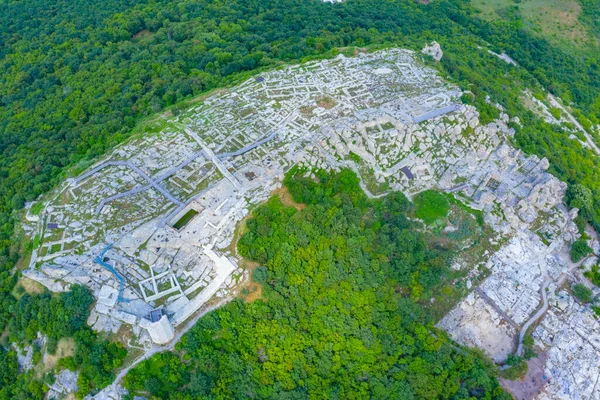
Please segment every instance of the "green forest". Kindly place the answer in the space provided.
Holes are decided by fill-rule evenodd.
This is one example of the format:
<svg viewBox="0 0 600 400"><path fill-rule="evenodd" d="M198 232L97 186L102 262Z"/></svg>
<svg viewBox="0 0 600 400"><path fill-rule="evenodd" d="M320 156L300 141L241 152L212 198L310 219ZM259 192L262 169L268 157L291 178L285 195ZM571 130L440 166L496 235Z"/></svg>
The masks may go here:
<svg viewBox="0 0 600 400"><path fill-rule="evenodd" d="M22 344L34 343L39 332L47 337L46 350L51 356L56 353L58 341L64 338L73 338L76 346L74 355L59 360L59 367L80 371L77 383L79 387L78 396L82 398L91 391L107 386L114 378L113 370L121 365L128 351L119 343L115 343L99 337L86 324L94 298L87 287L76 285L71 287L71 291L52 296L47 293L35 295L24 294L13 304L2 303L2 311L11 311L11 317L8 326L0 326L0 330L7 330L8 334L5 341ZM8 350L0 345L0 400L44 398L47 389L46 384L52 384L54 380L53 371L49 371L42 376L36 376L33 369L25 373L19 373L16 351L12 347ZM34 361L37 353L38 361L41 355L39 346L35 346Z"/></svg>
<svg viewBox="0 0 600 400"><path fill-rule="evenodd" d="M14 292L18 277L17 262L32 247L14 234L22 206L52 188L57 182L91 164L95 158L140 129L144 121L165 112L175 114L186 107L186 101L211 90L238 82L264 69L315 58L332 57L341 52L352 53L357 47L364 51L393 46L418 50L433 39L440 43L445 54L440 63L431 63L443 76L470 92L462 100L477 107L484 122L497 117L500 111L484 101L487 94L511 115L520 117L523 126L515 125L515 144L528 153L549 158L553 175L586 192L585 202L568 197L567 202L581 206L581 220L600 228L600 169L597 156L574 140L562 128L545 122L523 106L520 97L526 87L541 99L547 91L561 98L599 144L600 137L593 127L600 122L600 68L597 48L559 47L530 29L519 14L518 4L502 10L501 18L486 21L468 0L446 1L350 0L334 5L315 0L233 0L226 2L207 0L163 1L108 0L101 2L85 0L45 2L41 0L0 0L0 245L0 329L6 349L10 341L28 344L39 330L52 340L54 330L77 340L77 354L64 362L65 367L91 369L82 374L81 391L103 387L124 358L123 350L90 332L84 325L62 332L61 324L49 324L39 310L54 302L58 314L71 306L66 296L45 294L19 296ZM0 398L16 398L17 387L31 386L24 398L37 398L44 389L39 380L17 372L14 350L0 349ZM451 343L440 345L447 357L441 368L449 374L443 381L462 382L458 392L493 393L495 385L484 388L465 377L473 370L483 371L470 355L462 367L448 365L462 353L453 352ZM581 0L581 22L592 36L598 37L598 0ZM250 241L239 249L268 267L268 280L276 272L268 248L262 256ZM205 368L207 378L198 378L217 393L219 382L209 375L213 370L196 360L193 368ZM487 53L488 48L499 53L504 51L520 64L516 68ZM247 308L267 306L234 304L225 309L243 319ZM402 285L408 285L408 276L390 268L388 272ZM406 320L422 321L418 305L410 304L415 314ZM349 390L351 383L341 381L330 389ZM265 284L265 297L278 291L274 286ZM435 269L419 274L436 281ZM380 235L369 244L382 239L379 228L365 231ZM79 292L77 304L86 304L86 296ZM128 383L139 389L146 378ZM392 375L365 369L383 379ZM418 383L405 390L417 396ZM290 392L302 387L298 376ZM211 317L221 325L224 313ZM435 261L427 256L417 264ZM415 333L401 323L403 332ZM352 205L362 210L373 205ZM275 296L265 304L278 304ZM375 249L375 254L388 254L384 250Z"/></svg>
<svg viewBox="0 0 600 400"><path fill-rule="evenodd" d="M235 398L310 399L511 399L501 388L493 374L492 364L473 351L459 347L432 325L434 320L426 307L431 291L435 292L453 276L448 264L454 250L428 245L418 226L406 217L414 212L413 205L399 192L371 202L361 190L357 176L347 169L334 176L321 171L315 180L302 177L304 171L292 171L285 181L294 200L307 206L299 210L282 204L278 197L273 197L254 212L238 245L239 254L257 263L252 277L262 288L261 298L251 302L235 301L205 316L178 343L175 352L157 355L139 365L126 376L125 385L130 392L158 399ZM414 283L422 288L415 294Z"/></svg>

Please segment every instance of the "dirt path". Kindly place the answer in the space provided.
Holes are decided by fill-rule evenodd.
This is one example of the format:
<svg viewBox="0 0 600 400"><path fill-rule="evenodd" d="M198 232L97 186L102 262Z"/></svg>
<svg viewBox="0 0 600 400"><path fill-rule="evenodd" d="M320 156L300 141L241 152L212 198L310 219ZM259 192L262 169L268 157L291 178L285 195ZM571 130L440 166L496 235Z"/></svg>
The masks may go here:
<svg viewBox="0 0 600 400"><path fill-rule="evenodd" d="M547 377L545 376L544 367L546 362L547 356L545 352L542 352L538 357L527 360L528 368L528 373L521 379L515 380L513 381L501 378L499 380L502 386L517 400L530 400L535 398L540 393L547 381Z"/></svg>
<svg viewBox="0 0 600 400"><path fill-rule="evenodd" d="M596 145L591 136L581 125L556 99L552 94L548 94L549 102L550 100L551 105L557 108L561 109L561 111L565 113L569 119L584 135L586 139L587 144L595 151L597 155L600 155L600 148Z"/></svg>
<svg viewBox="0 0 600 400"><path fill-rule="evenodd" d="M519 343L517 353L520 357L522 355L524 350L523 341L528 330L531 325L544 315L548 308L547 289L552 280L548 278L543 282L541 289L542 302L542 306L523 326L520 332L519 337ZM561 274L561 278L566 274Z"/></svg>
<svg viewBox="0 0 600 400"><path fill-rule="evenodd" d="M94 398L99 399L120 399L121 397L118 390L118 386L126 375L131 370L139 364L144 361L159 353L172 350L179 341L183 335L187 333L196 323L201 318L208 313L224 305L233 299L233 297L229 297L220 300L220 301L200 311L193 317L179 330L171 341L167 345L161 346L154 346L148 351L136 359L130 364L120 371L119 371L111 385L107 387Z"/></svg>
<svg viewBox="0 0 600 400"><path fill-rule="evenodd" d="M545 314L548 308L547 289L551 283L555 283L557 287L563 286L568 276L588 259L594 255L588 256L576 263L572 262L568 253L561 253L563 259L567 261L568 267L567 272L560 274L558 278L554 281L547 277L543 283L541 288L542 306L523 326L520 332L519 339L519 343L517 353L520 357L522 355L524 350L523 341L528 329Z"/></svg>

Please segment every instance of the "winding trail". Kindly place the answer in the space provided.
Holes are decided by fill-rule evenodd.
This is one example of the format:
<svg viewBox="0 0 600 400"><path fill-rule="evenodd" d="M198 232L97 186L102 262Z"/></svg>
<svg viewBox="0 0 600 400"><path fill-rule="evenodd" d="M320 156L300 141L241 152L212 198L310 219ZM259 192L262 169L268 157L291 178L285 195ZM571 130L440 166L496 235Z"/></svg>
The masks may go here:
<svg viewBox="0 0 600 400"><path fill-rule="evenodd" d="M549 306L548 301L547 289L551 283L555 283L557 288L558 287L562 286L565 282L569 274L570 274L586 261L586 260L594 255L588 256L576 263L573 263L570 259L569 255L567 253L566 258L570 267L567 271L559 275L558 279L553 280L548 277L544 280L541 288L542 306L522 327L519 336L519 342L517 351L517 355L522 356L524 350L523 341L528 329L545 314ZM563 253L563 259L565 256Z"/></svg>
<svg viewBox="0 0 600 400"><path fill-rule="evenodd" d="M544 315L548 308L547 289L552 280L547 278L543 283L541 289L542 303L542 307L525 323L521 329L519 336L519 342L517 351L517 355L522 356L524 348L523 341L529 327ZM563 275L566 277L566 274L562 274ZM559 280L563 278L559 278Z"/></svg>
<svg viewBox="0 0 600 400"><path fill-rule="evenodd" d="M102 390L102 392L98 394L98 398L115 399L120 399L121 397L118 393L118 389L117 387L130 370L131 370L139 364L155 355L162 352L171 351L184 335L195 325L198 320L208 313L224 305L233 299L235 297L226 297L217 302L216 303L201 310L182 327L168 344L161 346L154 346L123 369L119 371L111 385Z"/></svg>
<svg viewBox="0 0 600 400"><path fill-rule="evenodd" d="M587 144L594 150L597 155L600 155L600 148L597 146L592 137L582 126L573 115L564 108L556 99L552 94L548 94L548 98L552 106L558 108L567 115L568 119L583 133L586 139Z"/></svg>

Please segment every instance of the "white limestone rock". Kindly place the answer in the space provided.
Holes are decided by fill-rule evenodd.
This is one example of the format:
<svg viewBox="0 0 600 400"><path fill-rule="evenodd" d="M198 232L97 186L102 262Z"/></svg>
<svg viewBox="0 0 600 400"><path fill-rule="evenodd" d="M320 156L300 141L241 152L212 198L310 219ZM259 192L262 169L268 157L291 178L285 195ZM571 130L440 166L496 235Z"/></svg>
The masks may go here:
<svg viewBox="0 0 600 400"><path fill-rule="evenodd" d="M437 61L440 61L443 56L443 53L441 48L439 44L435 41L433 41L422 49L422 53L428 55L432 57Z"/></svg>

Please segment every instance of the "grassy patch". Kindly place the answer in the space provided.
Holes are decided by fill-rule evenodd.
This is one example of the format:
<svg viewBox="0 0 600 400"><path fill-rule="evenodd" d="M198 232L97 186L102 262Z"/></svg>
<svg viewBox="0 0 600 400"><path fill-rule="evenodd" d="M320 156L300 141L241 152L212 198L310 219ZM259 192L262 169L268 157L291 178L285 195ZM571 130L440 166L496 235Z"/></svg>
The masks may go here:
<svg viewBox="0 0 600 400"><path fill-rule="evenodd" d="M485 224L483 211L475 209L470 207L459 199L452 193L447 193L443 195L445 195L449 203L454 205L458 207L468 213L473 215L480 226L483 227Z"/></svg>
<svg viewBox="0 0 600 400"><path fill-rule="evenodd" d="M305 208L306 208L306 204L296 202L292 197L287 187L284 186L274 192L279 198L281 200L282 204L288 207L292 207L299 211Z"/></svg>
<svg viewBox="0 0 600 400"><path fill-rule="evenodd" d="M384 180L383 182L378 182L375 176L375 171L371 168L369 168L365 165L358 165L358 171L367 190L371 192L374 195L379 195L390 191L391 189L388 182Z"/></svg>
<svg viewBox="0 0 600 400"><path fill-rule="evenodd" d="M41 294L45 292L45 287L39 283L27 277L21 277L13 290L13 295L18 299L26 293L31 294Z"/></svg>
<svg viewBox="0 0 600 400"><path fill-rule="evenodd" d="M264 300L262 296L262 285L255 282L250 282L240 293L240 297L242 297L246 303L251 303L255 301L260 299Z"/></svg>
<svg viewBox="0 0 600 400"><path fill-rule="evenodd" d="M581 7L578 0L473 0L471 4L481 11L481 15L484 19L491 20L502 18L506 18L514 13L518 15L524 23L524 27L536 35L544 38L556 45L563 47L579 46L594 43L595 39L589 33L587 28L580 18L581 12Z"/></svg>
<svg viewBox="0 0 600 400"><path fill-rule="evenodd" d="M326 109L330 109L334 107L337 103L335 100L330 97L326 96L318 100L317 101L318 106L323 108Z"/></svg>
<svg viewBox="0 0 600 400"><path fill-rule="evenodd" d="M527 362L523 361L519 361L518 363L501 372L503 377L509 380L515 380L519 379L525 375L528 371L528 366Z"/></svg>
<svg viewBox="0 0 600 400"><path fill-rule="evenodd" d="M63 338L58 341L55 353L53 355L47 354L45 359L45 363L38 365L39 368L36 367L36 373L40 376L44 373L49 371L53 369L57 364L58 360L75 355L76 346L75 342L73 338Z"/></svg>
<svg viewBox="0 0 600 400"><path fill-rule="evenodd" d="M424 220L428 225L442 218L445 218L448 214L450 207L448 200L442 193L432 190L428 190L418 194L414 199L415 207L415 213L416 217Z"/></svg>
<svg viewBox="0 0 600 400"><path fill-rule="evenodd" d="M360 165L361 164L363 163L362 159L360 156L353 152L349 152L348 156L347 157L351 160Z"/></svg>
<svg viewBox="0 0 600 400"><path fill-rule="evenodd" d="M194 209L191 209L183 215L173 226L174 228L178 230L182 228L190 222L198 213L198 211Z"/></svg>
<svg viewBox="0 0 600 400"><path fill-rule="evenodd" d="M44 207L44 203L40 202L36 202L38 203L34 203L31 207L31 209L30 211L31 215L39 215L43 209Z"/></svg>

